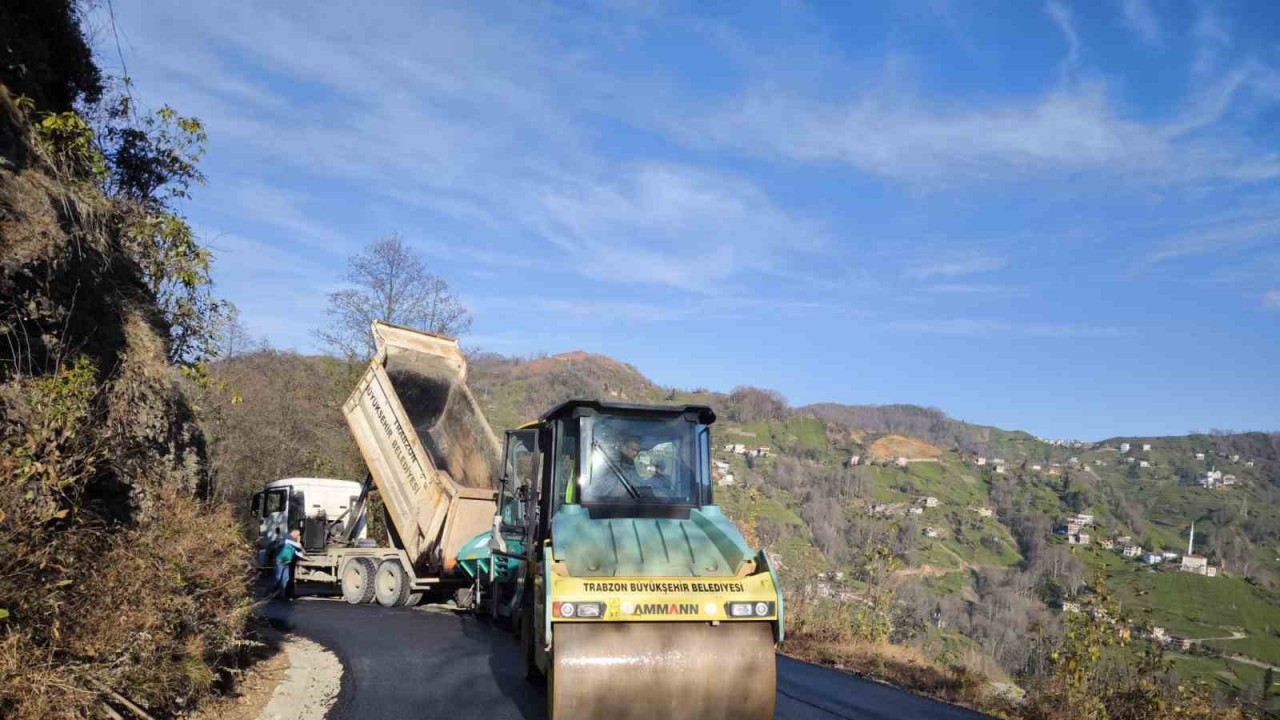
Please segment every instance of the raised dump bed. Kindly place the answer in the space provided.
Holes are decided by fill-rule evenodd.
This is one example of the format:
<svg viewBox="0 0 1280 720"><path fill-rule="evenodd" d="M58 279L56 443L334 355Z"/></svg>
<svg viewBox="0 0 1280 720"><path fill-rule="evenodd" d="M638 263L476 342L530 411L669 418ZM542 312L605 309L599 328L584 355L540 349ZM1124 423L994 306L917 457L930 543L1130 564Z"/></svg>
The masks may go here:
<svg viewBox="0 0 1280 720"><path fill-rule="evenodd" d="M495 488L500 466L500 446L466 384L466 362L455 340L384 323L373 323L377 352L342 410L389 515L396 536L416 576L437 577L453 573L457 550L471 537L489 527L495 512Z"/></svg>

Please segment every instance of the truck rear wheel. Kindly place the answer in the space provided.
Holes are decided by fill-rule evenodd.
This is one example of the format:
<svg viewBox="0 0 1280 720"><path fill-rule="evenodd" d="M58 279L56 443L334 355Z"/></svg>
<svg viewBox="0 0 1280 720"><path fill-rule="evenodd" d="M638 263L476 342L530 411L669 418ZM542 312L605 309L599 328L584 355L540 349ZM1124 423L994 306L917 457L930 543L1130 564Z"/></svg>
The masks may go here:
<svg viewBox="0 0 1280 720"><path fill-rule="evenodd" d="M392 607L405 605L410 595L410 580L402 565L398 559L387 559L378 565L374 583L374 590L378 603L385 607Z"/></svg>
<svg viewBox="0 0 1280 720"><path fill-rule="evenodd" d="M374 576L376 567L370 558L355 558L348 561L343 568L341 575L341 585L344 601L354 605L368 603L374 598Z"/></svg>

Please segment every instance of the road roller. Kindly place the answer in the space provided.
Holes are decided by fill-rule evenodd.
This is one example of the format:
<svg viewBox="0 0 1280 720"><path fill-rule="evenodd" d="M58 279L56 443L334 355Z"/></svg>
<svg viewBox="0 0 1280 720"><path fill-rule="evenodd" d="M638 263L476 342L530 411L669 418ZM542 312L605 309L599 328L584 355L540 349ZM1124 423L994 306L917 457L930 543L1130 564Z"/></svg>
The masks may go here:
<svg viewBox="0 0 1280 720"><path fill-rule="evenodd" d="M751 548L713 500L710 451L714 412L706 406L652 406L572 399L506 435L498 507L491 530L467 543L457 557L460 566L476 578L477 597L487 613L509 619L519 634L528 678L544 683L551 720L626 720L658 717L667 720L768 720L774 713L776 686L775 647L783 635L783 599L775 570L765 552Z"/></svg>

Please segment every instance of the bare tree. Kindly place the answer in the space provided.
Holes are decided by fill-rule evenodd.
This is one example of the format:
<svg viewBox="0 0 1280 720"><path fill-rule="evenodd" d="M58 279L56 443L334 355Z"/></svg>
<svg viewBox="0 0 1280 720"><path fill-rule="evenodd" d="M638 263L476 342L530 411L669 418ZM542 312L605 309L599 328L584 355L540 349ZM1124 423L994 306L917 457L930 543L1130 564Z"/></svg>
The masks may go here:
<svg viewBox="0 0 1280 720"><path fill-rule="evenodd" d="M216 358L221 359L227 359L267 348L266 340L255 340L241 321L238 308L231 302L225 304L224 310L215 327L215 336Z"/></svg>
<svg viewBox="0 0 1280 720"><path fill-rule="evenodd" d="M428 271L421 258L415 254L398 232L373 240L365 252L349 258L345 280L354 287L330 293L327 313L331 320L328 327L316 331L316 335L337 354L350 358L366 358L374 352L374 345L368 329L373 321L379 320L455 337L469 330L472 317L443 278Z"/></svg>

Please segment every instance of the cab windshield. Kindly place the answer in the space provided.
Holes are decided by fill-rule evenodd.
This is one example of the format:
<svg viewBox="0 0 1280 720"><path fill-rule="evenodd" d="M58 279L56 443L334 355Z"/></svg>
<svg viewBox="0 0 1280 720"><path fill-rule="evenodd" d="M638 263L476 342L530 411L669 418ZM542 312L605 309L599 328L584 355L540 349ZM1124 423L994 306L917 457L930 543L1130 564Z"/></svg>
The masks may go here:
<svg viewBox="0 0 1280 720"><path fill-rule="evenodd" d="M700 426L681 417L666 419L614 417L595 417L586 434L584 471L580 483L582 503L625 504L631 503L701 505L703 496L702 464L699 460Z"/></svg>

